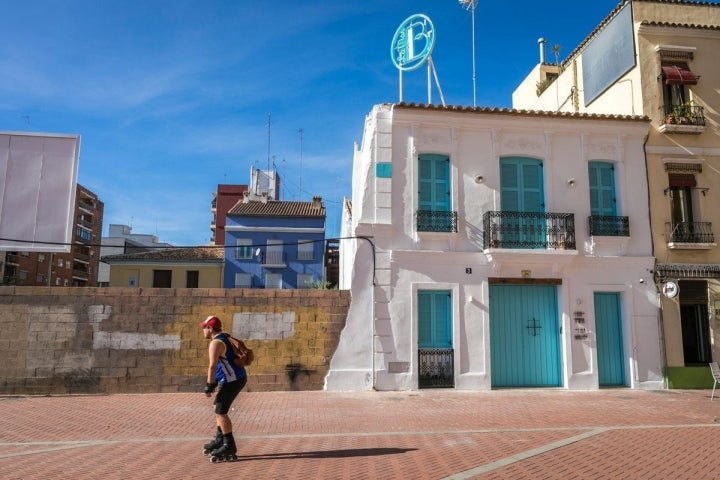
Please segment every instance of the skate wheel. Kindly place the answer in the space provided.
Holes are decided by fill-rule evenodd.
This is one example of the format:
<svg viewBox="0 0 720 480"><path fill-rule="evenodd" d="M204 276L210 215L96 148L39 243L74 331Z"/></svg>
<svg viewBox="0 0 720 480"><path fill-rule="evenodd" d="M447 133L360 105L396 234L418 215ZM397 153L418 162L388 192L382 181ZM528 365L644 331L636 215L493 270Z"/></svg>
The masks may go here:
<svg viewBox="0 0 720 480"><path fill-rule="evenodd" d="M219 457L213 456L210 459L210 461L213 463L219 463L220 460Z"/></svg>

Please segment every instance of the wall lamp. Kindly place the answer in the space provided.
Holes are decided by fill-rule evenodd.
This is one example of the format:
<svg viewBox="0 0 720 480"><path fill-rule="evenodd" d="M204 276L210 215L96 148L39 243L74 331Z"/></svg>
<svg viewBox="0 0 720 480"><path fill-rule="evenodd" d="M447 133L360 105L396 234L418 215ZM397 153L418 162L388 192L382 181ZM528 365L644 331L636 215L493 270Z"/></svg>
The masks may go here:
<svg viewBox="0 0 720 480"><path fill-rule="evenodd" d="M484 176L480 175L476 175L474 179L475 183L480 184L484 183L485 179Z"/></svg>
<svg viewBox="0 0 720 480"><path fill-rule="evenodd" d="M576 181L574 178L570 178L567 182L568 189L569 188L574 188L576 185Z"/></svg>

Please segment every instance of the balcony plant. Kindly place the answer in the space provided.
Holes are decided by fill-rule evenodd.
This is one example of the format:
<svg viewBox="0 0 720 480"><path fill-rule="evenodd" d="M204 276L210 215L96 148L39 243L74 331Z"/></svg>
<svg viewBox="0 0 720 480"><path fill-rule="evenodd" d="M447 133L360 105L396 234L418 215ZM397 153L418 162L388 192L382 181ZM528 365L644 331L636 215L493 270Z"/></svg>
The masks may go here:
<svg viewBox="0 0 720 480"><path fill-rule="evenodd" d="M678 124L685 124L690 123L693 116L691 101L687 101L682 104L674 106L669 114L667 115L666 120L667 123Z"/></svg>

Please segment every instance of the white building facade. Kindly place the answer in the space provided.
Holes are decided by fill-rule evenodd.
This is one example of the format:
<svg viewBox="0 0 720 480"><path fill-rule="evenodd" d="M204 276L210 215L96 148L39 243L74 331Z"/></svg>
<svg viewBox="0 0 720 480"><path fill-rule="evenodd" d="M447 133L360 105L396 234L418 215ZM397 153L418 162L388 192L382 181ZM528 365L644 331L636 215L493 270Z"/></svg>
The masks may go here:
<svg viewBox="0 0 720 480"><path fill-rule="evenodd" d="M344 212L343 237L355 237L341 242L340 288L352 290L352 304L326 379L326 390L411 390L440 387L475 390L509 387L557 387L582 391L608 385L647 389L662 388L661 338L652 269L654 265L647 201L647 182L643 144L649 128L647 117L544 113L513 110L440 107L399 103L377 105L367 117L362 143L355 149L352 198Z"/></svg>

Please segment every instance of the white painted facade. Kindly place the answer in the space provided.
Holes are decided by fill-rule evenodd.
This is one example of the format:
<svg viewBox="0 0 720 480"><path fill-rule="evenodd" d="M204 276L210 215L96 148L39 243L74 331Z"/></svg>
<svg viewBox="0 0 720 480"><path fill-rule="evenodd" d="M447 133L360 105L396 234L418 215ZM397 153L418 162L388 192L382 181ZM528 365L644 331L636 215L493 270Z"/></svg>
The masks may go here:
<svg viewBox="0 0 720 480"><path fill-rule="evenodd" d="M594 292L618 292L621 300L625 383L632 388L663 388L657 297L652 279L653 260L647 200L647 184L643 145L649 126L646 118L542 113L509 110L471 109L399 104L376 105L366 118L362 144L355 148L351 207L344 210L342 234L356 239L341 241L340 288L352 290L352 302L340 342L331 362L325 385L326 390L418 390L418 290L444 289L451 292L451 303L454 389L489 390L492 386L489 289L491 282L557 282L561 388L583 390L599 388L594 331L593 298ZM500 210L500 159L509 156L533 158L542 161L545 212L574 213L577 250L494 248L483 242L483 213ZM451 210L457 212L457 233L417 232L415 217L418 206L418 155L427 153L449 155ZM628 216L631 235L623 237L589 236L587 222L590 213L588 162L596 159L614 164L618 215ZM584 311L585 324L575 323L576 311ZM587 338L576 339L578 328L585 328Z"/></svg>

